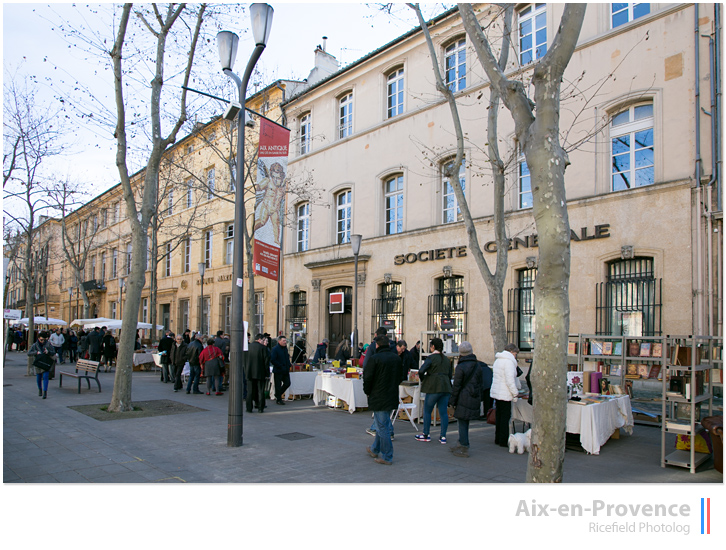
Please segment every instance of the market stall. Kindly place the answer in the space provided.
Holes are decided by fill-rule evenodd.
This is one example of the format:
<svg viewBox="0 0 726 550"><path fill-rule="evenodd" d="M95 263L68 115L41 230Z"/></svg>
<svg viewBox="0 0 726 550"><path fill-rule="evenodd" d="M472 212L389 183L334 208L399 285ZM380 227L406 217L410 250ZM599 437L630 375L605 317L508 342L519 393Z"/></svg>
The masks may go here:
<svg viewBox="0 0 726 550"><path fill-rule="evenodd" d="M314 388L313 399L315 405L325 405L329 396L342 401L348 406L348 410L351 414L358 408L364 408L368 406L367 397L363 390L363 380L359 378L346 378L345 376L322 372L316 376Z"/></svg>
<svg viewBox="0 0 726 550"><path fill-rule="evenodd" d="M569 401L567 407L566 432L580 434L580 442L585 451L595 455L599 454L600 447L620 428L624 428L628 434L632 434L633 420L630 399L627 395L613 397L604 396L588 398L593 402L588 402L586 399L580 402ZM512 419L529 423L533 422L533 408L524 398L512 403Z"/></svg>
<svg viewBox="0 0 726 550"><path fill-rule="evenodd" d="M284 395L286 400L291 400L298 396L304 396L313 395L315 391L315 382L317 375L317 371L312 371L310 372L290 372L290 386ZM270 381L270 399L276 399L275 390L274 373L272 373Z"/></svg>

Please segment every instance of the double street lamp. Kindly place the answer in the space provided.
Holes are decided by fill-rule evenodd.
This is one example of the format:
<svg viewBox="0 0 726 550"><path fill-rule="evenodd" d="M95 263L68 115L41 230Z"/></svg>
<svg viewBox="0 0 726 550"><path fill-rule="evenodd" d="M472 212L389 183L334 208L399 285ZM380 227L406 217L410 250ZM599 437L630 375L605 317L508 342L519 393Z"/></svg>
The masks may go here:
<svg viewBox="0 0 726 550"><path fill-rule="evenodd" d="M235 210L233 248L234 252L233 265L232 308L230 352L229 399L228 416L228 434L227 445L231 447L242 446L243 418L243 399L244 341L245 334L243 322L244 298L243 276L244 272L244 258L243 225L245 221L244 196L244 139L246 90L253 70L266 45L270 33L274 10L267 4L255 3L249 7L253 35L256 45L248 62L243 78L239 78L232 70L236 56L239 39L238 35L229 31L223 31L217 34L217 43L221 65L224 73L237 84L239 96L239 110L238 114L235 195ZM234 114L228 110L224 118L233 118Z"/></svg>

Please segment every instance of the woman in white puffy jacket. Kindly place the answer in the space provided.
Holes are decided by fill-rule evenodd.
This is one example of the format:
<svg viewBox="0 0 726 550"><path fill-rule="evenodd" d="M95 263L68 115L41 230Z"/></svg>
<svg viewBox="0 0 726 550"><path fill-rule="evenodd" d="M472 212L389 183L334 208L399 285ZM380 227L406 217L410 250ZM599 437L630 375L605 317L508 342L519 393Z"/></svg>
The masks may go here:
<svg viewBox="0 0 726 550"><path fill-rule="evenodd" d="M490 394L491 398L496 399L496 421L495 444L504 447L508 447L509 427L512 401L516 401L521 387L517 375L517 362L516 357L519 351L516 345L510 343L505 346L504 351L495 354L496 359L492 367L493 373L493 379Z"/></svg>

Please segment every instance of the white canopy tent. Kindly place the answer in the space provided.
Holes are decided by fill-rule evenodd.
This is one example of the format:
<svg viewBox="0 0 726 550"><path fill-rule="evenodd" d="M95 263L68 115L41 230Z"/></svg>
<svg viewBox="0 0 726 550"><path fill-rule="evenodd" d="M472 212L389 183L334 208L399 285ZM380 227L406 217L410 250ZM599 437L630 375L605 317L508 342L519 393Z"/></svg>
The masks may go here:
<svg viewBox="0 0 726 550"><path fill-rule="evenodd" d="M98 325L104 327L106 322L111 322L116 321L115 319L105 318L91 318L87 319L76 319L71 322L71 326L84 326L89 323L103 323Z"/></svg>
<svg viewBox="0 0 726 550"><path fill-rule="evenodd" d="M51 325L66 326L67 322L59 319L42 317L43 316L34 316L34 324L39 325ZM29 318L23 318L16 322L26 325L30 324L29 323Z"/></svg>
<svg viewBox="0 0 726 550"><path fill-rule="evenodd" d="M93 319L86 323L82 324L84 329L90 328L101 327L105 326L108 330L115 329L122 329L122 320L106 319L101 320L97 319ZM148 323L138 322L135 329L151 329L152 325ZM157 330L164 330L164 325L156 325Z"/></svg>

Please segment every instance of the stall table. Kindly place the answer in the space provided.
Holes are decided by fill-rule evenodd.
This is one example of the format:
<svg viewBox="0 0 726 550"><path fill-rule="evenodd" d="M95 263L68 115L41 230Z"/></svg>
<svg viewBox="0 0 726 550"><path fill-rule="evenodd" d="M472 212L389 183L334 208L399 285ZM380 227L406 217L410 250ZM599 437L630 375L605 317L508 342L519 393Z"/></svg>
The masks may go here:
<svg viewBox="0 0 726 550"><path fill-rule="evenodd" d="M315 405L324 404L329 394L347 403L349 412L352 413L358 408L364 408L368 407L367 398L363 390L363 379L348 378L321 373L316 376L314 388L313 399Z"/></svg>
<svg viewBox="0 0 726 550"><path fill-rule="evenodd" d="M296 396L309 395L313 395L315 390L315 382L317 374L316 372L290 372L290 381L291 385L284 395L285 395L285 399L291 400ZM274 374L273 372L270 379L270 399L276 399L275 391Z"/></svg>
<svg viewBox="0 0 726 550"><path fill-rule="evenodd" d="M134 369L132 370L137 370L138 366L138 370L153 370L156 365L155 361L154 356L151 352L135 352L133 355L133 363Z"/></svg>
<svg viewBox="0 0 726 550"><path fill-rule="evenodd" d="M567 407L566 432L580 434L580 442L585 451L595 455L599 454L600 447L608 440L615 431L624 428L628 434L632 434L634 424L629 396L625 395L615 398L610 398L602 402L583 405L568 401ZM512 419L522 421L532 424L533 419L532 414L533 408L524 398L512 403Z"/></svg>

